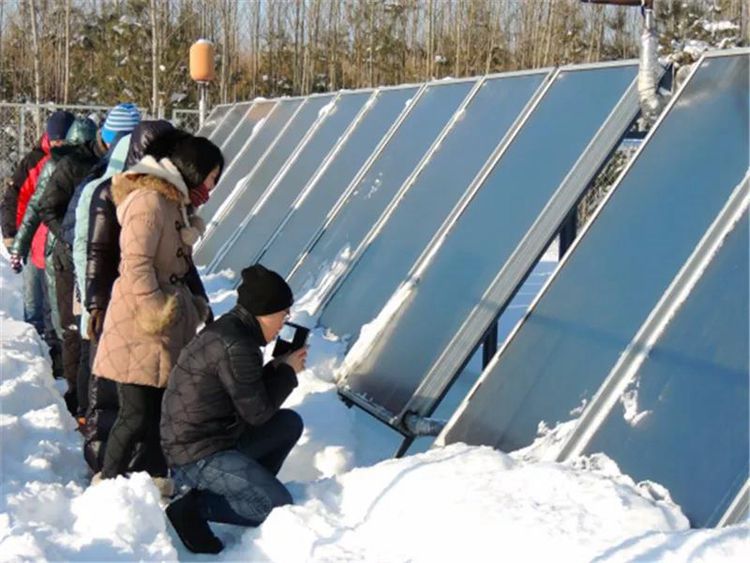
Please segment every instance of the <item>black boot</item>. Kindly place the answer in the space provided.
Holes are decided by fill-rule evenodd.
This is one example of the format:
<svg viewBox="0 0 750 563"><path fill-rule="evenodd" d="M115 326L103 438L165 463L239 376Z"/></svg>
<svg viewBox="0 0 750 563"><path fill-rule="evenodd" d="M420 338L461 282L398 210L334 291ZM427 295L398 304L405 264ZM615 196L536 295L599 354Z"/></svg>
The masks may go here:
<svg viewBox="0 0 750 563"><path fill-rule="evenodd" d="M194 553L203 553L216 554L223 550L223 544L212 532L207 521L199 514L198 497L199 492L194 489L173 502L167 507L166 512L168 518L186 548Z"/></svg>
<svg viewBox="0 0 750 563"><path fill-rule="evenodd" d="M54 379L61 379L64 377L64 373L62 357L62 348L58 341L54 341L50 346L50 352L49 350L52 365L53 375Z"/></svg>
<svg viewBox="0 0 750 563"><path fill-rule="evenodd" d="M68 389L63 395L66 405L67 409L71 415L75 418L78 409L78 405L77 394L75 389Z"/></svg>

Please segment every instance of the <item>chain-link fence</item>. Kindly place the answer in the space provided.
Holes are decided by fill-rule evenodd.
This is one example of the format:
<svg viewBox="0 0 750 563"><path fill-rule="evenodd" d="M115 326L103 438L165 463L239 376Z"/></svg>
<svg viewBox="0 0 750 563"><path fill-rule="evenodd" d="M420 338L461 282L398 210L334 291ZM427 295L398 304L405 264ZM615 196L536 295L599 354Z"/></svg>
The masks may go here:
<svg viewBox="0 0 750 563"><path fill-rule="evenodd" d="M185 130L191 133L197 132L199 128L199 114L198 110L182 109L174 109L172 112L171 121L174 126Z"/></svg>
<svg viewBox="0 0 750 563"><path fill-rule="evenodd" d="M59 110L66 110L83 117L91 117L98 123L104 119L110 108L109 106L83 105L31 104L6 103L0 103L0 181L12 175L14 168L27 152L31 150L39 140L45 128L47 119L52 112ZM172 111L171 120L174 125L193 133L198 130L199 124L198 110L182 109L176 109Z"/></svg>
<svg viewBox="0 0 750 563"><path fill-rule="evenodd" d="M12 175L13 170L22 157L37 144L45 128L48 117L56 110L67 110L78 116L89 117L100 123L110 108L106 106L82 105L27 104L5 103L0 103L0 177L6 177Z"/></svg>

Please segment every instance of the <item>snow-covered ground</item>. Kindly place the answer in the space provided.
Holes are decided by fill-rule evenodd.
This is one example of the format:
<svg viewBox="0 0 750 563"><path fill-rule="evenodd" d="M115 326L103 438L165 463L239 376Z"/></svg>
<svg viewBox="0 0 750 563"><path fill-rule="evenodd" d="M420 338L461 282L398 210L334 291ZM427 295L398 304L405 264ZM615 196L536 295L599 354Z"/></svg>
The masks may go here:
<svg viewBox="0 0 750 563"><path fill-rule="evenodd" d="M0 258L1 301L0 306L0 475L0 561L76 560L101 561L124 560L366 561L479 561L483 560L568 561L607 560L750 561L750 523L716 530L690 530L682 513L655 484L636 484L605 457L595 456L566 465L528 460L486 448L458 445L425 451L398 460L388 459L398 443L397 436L356 409L347 409L337 398L332 374L343 356L342 344L319 330L313 334L308 368L287 405L298 410L306 421L306 431L280 475L288 484L297 504L277 510L257 529L215 526L228 548L217 558L194 556L185 550L165 520L157 490L144 473L89 486L79 437L54 381L44 347L34 330L22 321L21 278L10 271L5 255ZM235 301L226 274L217 274L207 281L217 313L227 310Z"/></svg>

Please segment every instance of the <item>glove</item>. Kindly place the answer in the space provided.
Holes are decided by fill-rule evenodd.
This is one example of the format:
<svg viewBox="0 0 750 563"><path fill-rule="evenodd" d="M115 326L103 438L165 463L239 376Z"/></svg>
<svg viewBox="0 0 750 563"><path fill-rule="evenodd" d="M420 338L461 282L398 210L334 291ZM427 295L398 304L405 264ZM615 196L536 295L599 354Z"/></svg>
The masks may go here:
<svg viewBox="0 0 750 563"><path fill-rule="evenodd" d="M23 260L20 255L21 254L15 253L10 253L10 261L11 269L16 273L20 273L23 268Z"/></svg>
<svg viewBox="0 0 750 563"><path fill-rule="evenodd" d="M90 341L95 342L98 340L102 332L105 314L105 311L101 309L91 309L87 329L87 334Z"/></svg>

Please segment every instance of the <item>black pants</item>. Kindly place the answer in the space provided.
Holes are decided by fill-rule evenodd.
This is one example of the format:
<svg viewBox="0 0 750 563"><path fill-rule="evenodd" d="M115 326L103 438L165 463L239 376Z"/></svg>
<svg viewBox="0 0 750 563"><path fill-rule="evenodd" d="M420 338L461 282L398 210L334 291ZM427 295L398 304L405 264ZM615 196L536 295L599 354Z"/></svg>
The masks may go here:
<svg viewBox="0 0 750 563"><path fill-rule="evenodd" d="M81 342L79 364L77 379L77 389L78 407L77 416L82 417L86 416L88 405L89 386L91 377L91 365L90 356L91 344L88 339L82 339Z"/></svg>
<svg viewBox="0 0 750 563"><path fill-rule="evenodd" d="M167 465L161 448L159 428L161 413L161 403L164 389L134 384L118 384L119 412L108 437L102 470L102 478L112 478L125 473L133 455L133 450L137 442L143 442L143 467L151 476L162 477L167 476Z"/></svg>
<svg viewBox="0 0 750 563"><path fill-rule="evenodd" d="M50 349L50 358L52 363L54 379L60 378L64 377L64 373L62 359L62 345L58 335L55 331L53 322L49 295L48 294L49 289L45 279L42 284L42 288L44 304L44 332L42 336L43 339Z"/></svg>
<svg viewBox="0 0 750 563"><path fill-rule="evenodd" d="M65 397L72 414L76 415L78 408L77 377L79 369L81 341L79 327L80 317L74 314L75 274L71 251L66 244L58 240L53 250L53 262L55 270L55 276L57 303L62 331L62 357L64 374L68 384L68 392Z"/></svg>

